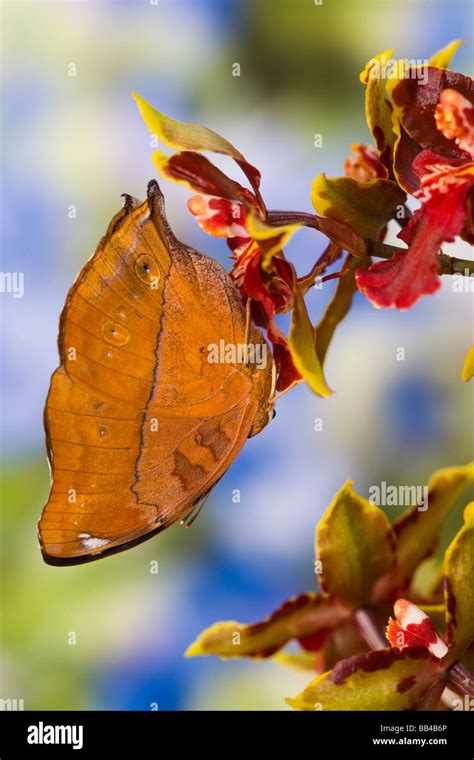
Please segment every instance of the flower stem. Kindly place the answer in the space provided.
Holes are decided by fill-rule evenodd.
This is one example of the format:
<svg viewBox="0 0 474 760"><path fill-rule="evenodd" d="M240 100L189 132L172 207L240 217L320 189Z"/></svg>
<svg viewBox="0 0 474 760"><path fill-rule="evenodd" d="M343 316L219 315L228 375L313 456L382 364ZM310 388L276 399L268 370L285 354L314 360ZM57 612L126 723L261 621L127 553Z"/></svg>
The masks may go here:
<svg viewBox="0 0 474 760"><path fill-rule="evenodd" d="M401 247L387 244L370 239L357 236L348 226L334 220L324 218L305 212L298 212L274 210L267 212L266 222L273 226L293 224L299 224L320 231L349 252L357 257L372 256L384 259L390 259L393 255L408 250ZM471 276L474 275L474 261L452 257L441 252L438 257L440 274Z"/></svg>
<svg viewBox="0 0 474 760"><path fill-rule="evenodd" d="M379 627L373 612L369 607L361 607L356 610L354 614L354 619L360 633L370 648L375 650L387 648L389 645L382 634Z"/></svg>
<svg viewBox="0 0 474 760"><path fill-rule="evenodd" d="M433 683L423 695L417 707L417 710L422 711L435 711L441 699L446 685L444 677L442 675L438 680Z"/></svg>
<svg viewBox="0 0 474 760"><path fill-rule="evenodd" d="M468 695L470 698L474 698L474 675L463 665L458 661L447 670L447 677L448 683L452 685L456 690L464 695Z"/></svg>

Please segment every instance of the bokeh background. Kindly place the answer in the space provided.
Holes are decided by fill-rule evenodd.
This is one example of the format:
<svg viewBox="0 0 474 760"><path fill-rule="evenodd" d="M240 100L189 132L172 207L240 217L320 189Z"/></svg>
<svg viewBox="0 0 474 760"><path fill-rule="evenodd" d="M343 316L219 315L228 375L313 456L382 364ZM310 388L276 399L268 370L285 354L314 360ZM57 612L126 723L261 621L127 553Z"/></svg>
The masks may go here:
<svg viewBox="0 0 474 760"><path fill-rule="evenodd" d="M352 142L367 139L359 72L372 55L394 45L397 57L424 58L473 27L468 1L326 0L319 7L311 0L145 0L134 2L2 2L1 227L4 271L25 272L24 298L1 294L2 471L1 556L1 697L23 699L28 709L149 709L154 702L162 709L284 709L283 697L298 693L308 676L274 664L183 658L183 652L203 627L224 618L251 622L264 616L290 595L314 588L313 539L315 525L336 491L349 476L363 495L375 483L423 484L436 467L467 462L472 452L472 390L460 380L461 365L472 336L472 294L454 293L447 277L438 295L424 299L409 313L378 312L358 295L351 314L338 331L327 361L327 377L336 394L326 401L300 386L279 401L277 417L261 435L249 441L189 531L177 526L133 550L83 567L53 568L42 563L35 527L50 484L43 439L42 411L50 376L57 364L56 340L58 317L68 289L121 204L122 191L143 198L147 181L154 175L148 135L129 93L136 90L168 116L207 124L227 137L262 171L264 196L269 207L310 210L310 183L319 172L339 175ZM180 238L229 265L225 244L202 234L186 210L187 189L167 184L164 188L170 220ZM298 234L287 251L302 273L309 270L324 241L312 230ZM320 315L335 285L329 283L308 298L313 318ZM466 45L457 55L456 68L472 75L472 47ZM447 527L451 534L461 521L458 508ZM232 489L241 490L241 504L232 503ZM323 134L323 148L314 147L314 134ZM405 348L405 361L396 361L397 347ZM314 419L323 419L323 431L314 432ZM235 62L241 63L241 77L231 75ZM76 646L67 644L70 631L77 635ZM158 575L149 572L153 560L159 563ZM69 218L69 206L76 206L76 219Z"/></svg>

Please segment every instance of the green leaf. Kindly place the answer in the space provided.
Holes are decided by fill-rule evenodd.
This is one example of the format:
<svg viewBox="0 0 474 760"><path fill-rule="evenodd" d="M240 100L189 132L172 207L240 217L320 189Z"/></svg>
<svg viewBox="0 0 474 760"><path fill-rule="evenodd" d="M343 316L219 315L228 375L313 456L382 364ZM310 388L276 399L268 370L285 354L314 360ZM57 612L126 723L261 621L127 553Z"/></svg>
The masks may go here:
<svg viewBox="0 0 474 760"><path fill-rule="evenodd" d="M328 397L332 393L326 382L316 350L314 329L310 321L305 302L295 278L295 284L293 290L293 303L292 320L289 333L288 344L294 366L312 390L318 395Z"/></svg>
<svg viewBox="0 0 474 760"><path fill-rule="evenodd" d="M429 657L425 648L408 648L403 650L389 649L379 650L353 656L339 662L332 671L327 672L313 680L304 691L294 699L286 699L287 704L297 710L378 710L409 710L414 708L425 693L441 676L440 663Z"/></svg>
<svg viewBox="0 0 474 760"><path fill-rule="evenodd" d="M217 623L202 632L187 650L186 656L216 655L222 658L247 657L262 658L271 656L292 639L304 638L335 626L347 618L347 612L329 597L309 592L292 598L262 622L247 625L232 621Z"/></svg>
<svg viewBox="0 0 474 760"><path fill-rule="evenodd" d="M365 604L370 603L374 584L379 577L389 572L394 562L394 538L391 526L385 514L382 510L354 492L349 480L337 494L317 528L316 535L316 554L322 569L320 580L324 590L329 592L349 607L355 609Z"/></svg>
<svg viewBox="0 0 474 760"><path fill-rule="evenodd" d="M458 39L451 42L446 46L434 54L429 60L429 65L438 68L448 68L452 59L460 46L463 44L463 40Z"/></svg>
<svg viewBox="0 0 474 760"><path fill-rule="evenodd" d="M312 203L317 213L324 217L330 218L350 227L356 234L362 237L377 240L380 233L389 220L393 218L399 206L403 205L406 199L406 195L395 182L387 179L373 179L365 183L361 183L350 177L327 178L325 174L321 174L314 180L312 188Z"/></svg>
<svg viewBox="0 0 474 760"><path fill-rule="evenodd" d="M370 71L374 66L382 65L384 60L390 60L393 50L389 49L371 59L360 76L361 81L366 84L365 109L367 123L372 135L381 160L390 175L392 164L392 154L395 138L392 126L391 109L385 95L386 81L385 76L371 76Z"/></svg>
<svg viewBox="0 0 474 760"><path fill-rule="evenodd" d="M445 588L445 597L447 616L447 639L450 646L449 660L453 661L459 658L474 640L474 501L466 507L464 514L464 525L455 537L446 552L444 566Z"/></svg>
<svg viewBox="0 0 474 760"><path fill-rule="evenodd" d="M394 524L394 529L397 536L397 548L396 552L397 562L393 574L394 585L403 585L410 579L416 568L423 560L434 552L438 544L444 520L449 511L455 503L466 486L474 481L474 461L464 466L445 468L437 471L433 474L428 483L427 509L421 512L417 506L408 509Z"/></svg>

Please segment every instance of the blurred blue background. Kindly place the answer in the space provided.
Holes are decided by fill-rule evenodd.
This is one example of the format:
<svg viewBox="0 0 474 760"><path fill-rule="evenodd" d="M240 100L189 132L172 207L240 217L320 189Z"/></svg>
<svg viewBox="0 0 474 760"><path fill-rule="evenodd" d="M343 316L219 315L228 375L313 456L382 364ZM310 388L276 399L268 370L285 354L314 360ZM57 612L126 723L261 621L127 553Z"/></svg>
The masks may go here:
<svg viewBox="0 0 474 760"><path fill-rule="evenodd" d="M2 2L2 69L1 228L4 272L24 272L25 290L22 300L1 293L2 487L2 684L0 697L23 698L27 708L192 709L284 709L283 697L299 692L308 676L274 664L183 659L183 652L203 627L223 618L250 622L265 616L288 596L314 588L313 539L315 525L339 487L350 476L364 496L373 482L424 484L430 472L440 466L464 463L472 453L472 392L459 378L463 359L472 338L470 293L455 293L448 277L437 296L423 299L408 313L377 311L359 295L349 317L339 329L328 356L327 378L336 395L326 401L300 386L279 401L276 419L262 434L249 441L189 531L177 526L131 551L83 567L53 568L42 563L35 527L50 484L44 448L42 411L51 373L57 365L57 321L68 289L121 204L121 192L144 198L146 183L154 174L149 137L129 93L134 90L174 118L204 123L229 138L263 174L262 191L269 207L310 211L310 185L316 174L340 175L352 142L369 140L358 73L372 55L394 45L396 57L425 58L470 27L472 15L469 2L410 2L382 0L325 0L321 7L308 0L164 0L143 2ZM186 209L187 189L162 183L170 220L179 238L228 264L226 244L202 234ZM308 271L325 242L312 230L296 236L287 251L301 273ZM315 321L335 288L332 282L307 299ZM472 74L472 48L467 45L457 54L454 68ZM323 134L323 148L314 148L314 134ZM234 488L241 490L241 504L231 501ZM462 243L446 247L466 256ZM396 361L398 347L405 348L405 361ZM241 65L241 77L232 76L233 63ZM159 574L149 572L153 560L159 562ZM315 419L322 418L323 430L315 433ZM76 633L76 645L67 643L70 632Z"/></svg>

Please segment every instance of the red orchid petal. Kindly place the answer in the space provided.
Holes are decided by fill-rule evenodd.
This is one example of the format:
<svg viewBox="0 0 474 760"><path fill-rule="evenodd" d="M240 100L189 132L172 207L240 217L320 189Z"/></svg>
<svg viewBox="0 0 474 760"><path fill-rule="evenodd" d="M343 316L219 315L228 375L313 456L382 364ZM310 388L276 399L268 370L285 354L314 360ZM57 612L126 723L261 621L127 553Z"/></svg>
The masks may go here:
<svg viewBox="0 0 474 760"><path fill-rule="evenodd" d="M253 239L249 238L227 238L228 247L233 251L231 258L235 259L233 267L231 271L231 275L239 288L244 290L244 283L247 266L253 257L260 257L260 252L259 248Z"/></svg>
<svg viewBox="0 0 474 760"><path fill-rule="evenodd" d="M240 200L256 207L256 200L253 193L226 175L203 155L193 151L182 151L162 159L161 170L164 175L173 180L187 183L194 191L205 195L226 198L230 200Z"/></svg>
<svg viewBox="0 0 474 760"><path fill-rule="evenodd" d="M263 275L265 286L273 302L275 313L287 312L292 307L293 299L293 285L294 271L292 266L289 261L279 255L275 255L272 260L273 273L269 275Z"/></svg>
<svg viewBox="0 0 474 760"><path fill-rule="evenodd" d="M287 346L287 338L277 324L275 318L275 296L270 294L262 278L260 268L260 255L254 255L249 261L246 267L243 284L243 291L256 303L252 305L258 305L262 308L267 321L266 326L268 338L273 345L274 358L278 377L275 390L282 392L302 381L302 377L295 367L290 353ZM287 267L283 262L280 266L281 273L287 276Z"/></svg>
<svg viewBox="0 0 474 760"><path fill-rule="evenodd" d="M227 239L227 244L229 248L233 253L232 258L238 259L249 247L252 242L254 242L251 237L245 236L247 237L233 237Z"/></svg>
<svg viewBox="0 0 474 760"><path fill-rule="evenodd" d="M273 301L265 284L262 279L260 269L260 256L256 254L249 262L246 268L244 280L244 288L249 297L261 303L267 315L268 319L272 319L275 315L275 311Z"/></svg>
<svg viewBox="0 0 474 760"><path fill-rule="evenodd" d="M461 175L458 170L465 169L471 165L464 159L458 159L447 162L445 158L440 154L431 150L425 150L417 154L412 164L412 169L415 175L420 181L420 188L413 194L422 201L425 193L422 192L423 188L429 187L434 191L440 193L446 192L442 188L442 181L447 178L452 184L458 183Z"/></svg>
<svg viewBox="0 0 474 760"><path fill-rule="evenodd" d="M402 126L411 138L423 149L433 149L442 154L448 161L462 157L462 151L439 130L435 118L435 112L440 100L441 93L447 89L454 89L470 102L474 101L474 83L471 78L448 70L429 66L426 71L426 80L422 82L416 75L415 69L411 67L406 68L402 79L389 80L390 99L398 111Z"/></svg>
<svg viewBox="0 0 474 760"><path fill-rule="evenodd" d="M431 178L436 167L454 173L456 168L465 164L465 159L458 159L447 162L444 156L432 150L423 150L415 157L412 163L412 170L416 177L420 180Z"/></svg>
<svg viewBox="0 0 474 760"><path fill-rule="evenodd" d="M276 313L288 310L292 303L293 293L289 289L286 279L293 276L290 263L280 258L277 267L285 279L274 275L269 281L269 285L264 281L260 268L261 253L258 254L250 257L246 265L243 283L243 287L248 296L262 304L268 320L268 335L271 341L277 341L284 335L278 327L272 321Z"/></svg>
<svg viewBox="0 0 474 760"><path fill-rule="evenodd" d="M289 289L287 283L276 275L271 280L271 295L276 313L285 313L292 307L293 297L293 291Z"/></svg>
<svg viewBox="0 0 474 760"><path fill-rule="evenodd" d="M420 639L407 631L400 625L398 621L391 618L389 619L386 631L386 637L393 648L400 649L410 646L420 646Z"/></svg>
<svg viewBox="0 0 474 760"><path fill-rule="evenodd" d="M278 373L278 377L276 385L276 390L281 393L284 392L296 384L302 381L302 377L293 364L292 358L287 346L280 343L274 343L274 358Z"/></svg>
<svg viewBox="0 0 474 760"><path fill-rule="evenodd" d="M275 255L272 260L274 268L278 274L278 278L283 285L284 286L279 286L279 290L286 291L284 290L293 291L294 271L292 265L288 260L279 256Z"/></svg>
<svg viewBox="0 0 474 760"><path fill-rule="evenodd" d="M273 319L276 313L275 304L275 295L269 292L268 288L262 278L260 267L260 256L254 256L247 265L244 280L244 287L247 294L252 299L261 303L269 321ZM275 328L275 334L279 334L279 328Z"/></svg>
<svg viewBox="0 0 474 760"><path fill-rule="evenodd" d="M422 150L419 144L409 136L402 126L400 126L400 137L394 154L393 167L400 184L404 190L412 194L419 189L419 180L413 171L413 163L417 156Z"/></svg>
<svg viewBox="0 0 474 760"><path fill-rule="evenodd" d="M269 340L274 344L278 344L283 346L287 346L287 337L279 327L274 318L269 318L267 326L267 332Z"/></svg>
<svg viewBox="0 0 474 760"><path fill-rule="evenodd" d="M328 637L332 632L332 629L327 628L321 630L316 633L303 638L299 638L298 640L301 646L307 651L314 652L319 651L326 641Z"/></svg>
<svg viewBox="0 0 474 760"><path fill-rule="evenodd" d="M456 90L451 88L447 88L441 92L440 100L435 110L435 119L438 130L448 139L454 139L459 148L465 151L474 159L474 105Z"/></svg>
<svg viewBox="0 0 474 760"><path fill-rule="evenodd" d="M432 655L440 659L447 653L448 647L438 634L428 615L411 602L405 599L400 599L395 602L394 609L396 620L390 619L387 628L387 639L394 648L402 649L409 646L424 645Z"/></svg>
<svg viewBox="0 0 474 760"><path fill-rule="evenodd" d="M386 178L387 174L386 170L381 161L377 152L372 146L361 143L355 143L351 145L351 149L355 155L346 157L344 167L346 176L351 177L359 182L364 183L376 178Z"/></svg>
<svg viewBox="0 0 474 760"><path fill-rule="evenodd" d="M449 193L441 192L431 197L430 202L416 212L408 225L398 236L411 243L408 250L395 254L390 260L376 263L368 270L359 269L355 277L360 291L377 307L394 307L400 309L407 309L414 305L421 296L434 293L440 286L440 279L437 273L437 255L441 243L451 241L461 230L467 215L466 201L470 186L470 179L464 179L452 185Z"/></svg>
<svg viewBox="0 0 474 760"><path fill-rule="evenodd" d="M245 225L247 213L245 205L239 202L215 196L203 195L197 195L191 197L188 201L188 207L190 211L196 218L201 228L206 232L216 237L247 237L248 233Z"/></svg>

